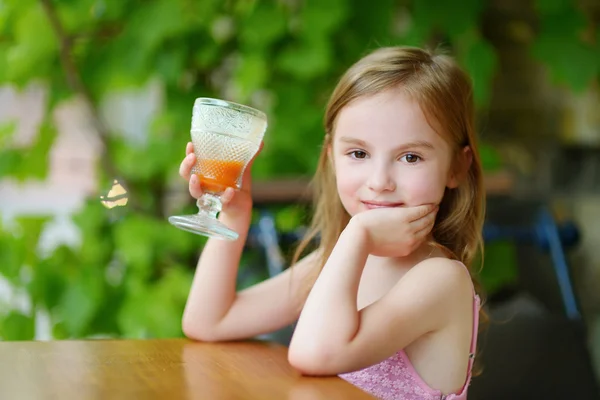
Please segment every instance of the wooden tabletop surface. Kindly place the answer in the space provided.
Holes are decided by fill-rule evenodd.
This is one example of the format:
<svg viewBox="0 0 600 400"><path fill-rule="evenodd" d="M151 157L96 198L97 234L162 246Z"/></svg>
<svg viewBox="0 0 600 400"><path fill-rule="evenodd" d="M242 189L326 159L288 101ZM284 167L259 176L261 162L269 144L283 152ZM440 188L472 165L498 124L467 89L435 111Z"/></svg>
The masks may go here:
<svg viewBox="0 0 600 400"><path fill-rule="evenodd" d="M287 363L287 348L276 344L260 342L204 343L181 339L155 340L110 340L27 342L0 342L0 399L21 400L54 399L108 399L112 400L125 399L197 399L220 400L255 399L259 400L354 399L373 399L368 395L338 377L303 377Z"/></svg>

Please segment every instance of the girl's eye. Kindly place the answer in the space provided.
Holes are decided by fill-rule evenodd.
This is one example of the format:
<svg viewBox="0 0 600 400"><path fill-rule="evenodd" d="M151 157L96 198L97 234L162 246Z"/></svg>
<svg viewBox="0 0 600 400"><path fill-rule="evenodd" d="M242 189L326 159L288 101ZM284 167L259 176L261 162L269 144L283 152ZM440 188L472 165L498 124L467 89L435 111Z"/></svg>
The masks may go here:
<svg viewBox="0 0 600 400"><path fill-rule="evenodd" d="M402 160L403 158L405 162L410 163L415 163L421 160L421 157L417 155L408 153L410 154L408 154L404 155L401 159Z"/></svg>
<svg viewBox="0 0 600 400"><path fill-rule="evenodd" d="M349 153L350 156L355 159L362 159L366 158L367 154L363 151L357 150L358 151L353 151Z"/></svg>

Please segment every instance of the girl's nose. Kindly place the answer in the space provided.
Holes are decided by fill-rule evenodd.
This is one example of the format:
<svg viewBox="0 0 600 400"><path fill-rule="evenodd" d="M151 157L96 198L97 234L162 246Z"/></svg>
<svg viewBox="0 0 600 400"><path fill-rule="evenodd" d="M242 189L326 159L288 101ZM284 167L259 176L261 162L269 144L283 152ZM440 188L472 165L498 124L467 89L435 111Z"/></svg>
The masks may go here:
<svg viewBox="0 0 600 400"><path fill-rule="evenodd" d="M370 174L368 179L367 184L370 189L375 192L394 191L396 188L396 183L393 177L393 169L390 165L382 164L373 169Z"/></svg>

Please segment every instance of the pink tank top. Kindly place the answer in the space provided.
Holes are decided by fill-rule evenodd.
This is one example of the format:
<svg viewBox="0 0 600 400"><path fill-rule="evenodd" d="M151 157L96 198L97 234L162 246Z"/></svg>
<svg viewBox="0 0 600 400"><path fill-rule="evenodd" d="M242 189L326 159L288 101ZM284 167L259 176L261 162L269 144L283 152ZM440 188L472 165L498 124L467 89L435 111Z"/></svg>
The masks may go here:
<svg viewBox="0 0 600 400"><path fill-rule="evenodd" d="M443 395L441 391L429 387L419 375L403 350L399 351L391 357L377 364L361 370L338 375L342 378L378 398L384 400L466 400L468 386L470 382L476 349L479 318L480 300L479 296L474 291L473 314L473 326L466 382L458 393Z"/></svg>

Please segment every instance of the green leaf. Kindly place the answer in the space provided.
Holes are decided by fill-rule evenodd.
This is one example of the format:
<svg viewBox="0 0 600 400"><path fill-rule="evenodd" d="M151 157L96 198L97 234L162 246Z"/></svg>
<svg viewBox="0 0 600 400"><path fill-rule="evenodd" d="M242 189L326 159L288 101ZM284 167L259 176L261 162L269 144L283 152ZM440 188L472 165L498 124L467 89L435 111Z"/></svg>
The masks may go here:
<svg viewBox="0 0 600 400"><path fill-rule="evenodd" d="M67 279L76 268L80 268L81 263L72 250L64 246L58 246L48 258L40 260L32 265L33 271L32 281L27 284L27 289L33 303L38 305L42 305L46 310L51 310L58 305L68 285Z"/></svg>
<svg viewBox="0 0 600 400"><path fill-rule="evenodd" d="M63 318L64 326L68 333L72 337L80 337L84 335L88 327L100 305L103 294L103 270L100 266L94 265L81 265L81 271L69 284L58 305L58 308Z"/></svg>
<svg viewBox="0 0 600 400"><path fill-rule="evenodd" d="M303 35L311 40L325 40L328 35L342 25L347 18L349 13L347 0L311 0L305 2L301 15L303 27Z"/></svg>
<svg viewBox="0 0 600 400"><path fill-rule="evenodd" d="M79 212L73 216L73 220L77 225L81 232L82 242L79 251L80 264L104 263L104 265L108 264L113 256L112 251L114 250L112 241L114 240L108 223L109 215L108 210L100 203L100 199L88 199Z"/></svg>
<svg viewBox="0 0 600 400"><path fill-rule="evenodd" d="M47 121L40 125L38 134L34 144L30 147L21 150L22 157L16 170L11 171L16 178L22 181L32 178L41 180L45 179L49 170L48 160L54 140L57 135L56 128Z"/></svg>
<svg viewBox="0 0 600 400"><path fill-rule="evenodd" d="M0 325L0 335L2 339L7 341L24 340L33 340L35 335L35 322L33 317L24 315L18 312L13 311L6 316Z"/></svg>
<svg viewBox="0 0 600 400"><path fill-rule="evenodd" d="M413 3L413 27L422 32L431 32L436 29L441 29L452 36L458 35L477 27L480 16L486 4L483 0L467 0L462 2L459 8L455 3L435 0L420 0Z"/></svg>
<svg viewBox="0 0 600 400"><path fill-rule="evenodd" d="M496 53L493 47L479 36L466 48L462 50L461 59L463 65L473 81L474 99L477 106L482 106L487 104L491 93L492 83L498 62Z"/></svg>
<svg viewBox="0 0 600 400"><path fill-rule="evenodd" d="M195 49L193 58L197 68L202 69L207 69L213 67L221 60L223 48L219 46L212 40L204 39L202 41L203 45Z"/></svg>
<svg viewBox="0 0 600 400"><path fill-rule="evenodd" d="M98 12L101 8L97 6L100 2L96 0L79 0L75 1L57 2L56 5L58 17L64 29L67 34L74 34L90 28L97 20L97 15L94 11Z"/></svg>
<svg viewBox="0 0 600 400"><path fill-rule="evenodd" d="M187 132L183 129L179 130L177 126L177 122L169 118L170 124L168 127L163 124L167 121L157 120L153 121L150 128L146 153L147 158L151 159L152 164L149 169L153 177L152 179L156 179L170 172L177 172L179 164L182 160L182 154L184 153L185 145L189 140L189 125L187 127ZM186 138L179 139L181 133L186 135ZM191 112L191 108L187 113ZM189 119L186 121L189 124Z"/></svg>
<svg viewBox="0 0 600 400"><path fill-rule="evenodd" d="M35 78L45 76L56 61L57 51L57 43L56 36L52 30L40 4L36 4L26 8L23 13L17 15L14 27L14 36L15 42L8 50L6 54L6 73L9 80L21 86Z"/></svg>
<svg viewBox="0 0 600 400"><path fill-rule="evenodd" d="M13 135L17 125L17 121L13 120L9 120L11 121L6 121L0 122L0 149L4 149L13 143Z"/></svg>
<svg viewBox="0 0 600 400"><path fill-rule="evenodd" d="M24 157L24 153L17 149L2 149L0 152L0 178L15 174L20 170L23 163Z"/></svg>
<svg viewBox="0 0 600 400"><path fill-rule="evenodd" d="M141 291L131 294L126 300L117 317L119 326L125 337L141 338L160 337L177 337L182 336L181 327L181 319L185 302L191 283L192 275L182 267L174 267L169 270L161 280L150 286L146 287Z"/></svg>
<svg viewBox="0 0 600 400"><path fill-rule="evenodd" d="M196 251L200 248L199 237L190 233L176 228L169 224L167 220L160 222L161 227L156 232L156 240L159 254L167 255L177 257L183 259Z"/></svg>
<svg viewBox="0 0 600 400"><path fill-rule="evenodd" d="M485 248L484 266L480 273L480 280L484 288L486 293L492 294L501 288L515 284L518 276L516 250L515 246L512 242L498 241L499 242L486 243ZM480 265L476 261L473 265Z"/></svg>
<svg viewBox="0 0 600 400"><path fill-rule="evenodd" d="M11 83L8 76L9 72L9 66L6 57L0 57L0 83ZM5 54L9 51L10 47L8 44L4 43L0 43L0 54ZM0 27L2 24L0 20L0 22Z"/></svg>
<svg viewBox="0 0 600 400"><path fill-rule="evenodd" d="M175 38L179 38L184 43L181 37L189 32L195 25L196 15L185 11L185 7L191 6L178 1L164 0L155 0L141 7L135 7L129 16L127 23L123 25L123 30L109 41L105 40L91 47L92 51L83 63L83 79L90 84L92 93L99 95L111 89L142 85L155 74L156 65L153 61L156 57L156 63L164 70L172 67L165 64L165 59L161 54L163 46L171 45L163 51L178 53L172 49L174 43L178 50L181 46ZM172 62L178 62L180 55L174 55Z"/></svg>
<svg viewBox="0 0 600 400"><path fill-rule="evenodd" d="M286 48L280 55L276 61L278 67L283 71L288 73L294 78L301 80L308 80L313 79L322 74L328 69L332 61L331 47L325 40L317 40L315 41L307 41L300 43L294 44Z"/></svg>
<svg viewBox="0 0 600 400"><path fill-rule="evenodd" d="M19 227L19 237L23 240L29 244L33 244L37 245L42 232L45 226L49 219L48 217L22 216L24 217L17 217L15 220Z"/></svg>
<svg viewBox="0 0 600 400"><path fill-rule="evenodd" d="M152 272L152 262L155 252L156 239L155 241L157 229L161 228L154 220L138 215L128 215L116 225L114 230L115 244L120 260L130 269L137 274L144 277L148 277Z"/></svg>
<svg viewBox="0 0 600 400"><path fill-rule="evenodd" d="M545 9L545 13L541 18L541 31L530 49L533 57L545 63L548 68L553 81L560 84L566 84L574 90L580 92L586 89L597 76L600 71L600 59L598 55L600 48L598 43L593 44L584 43L579 36L586 27L587 22L583 13L574 7L557 3Z"/></svg>
<svg viewBox="0 0 600 400"><path fill-rule="evenodd" d="M266 82L269 76L269 65L266 59L261 55L257 53L242 55L238 68L236 68L235 77L235 82L240 92L241 101L247 101L252 93L256 90L261 88Z"/></svg>
<svg viewBox="0 0 600 400"><path fill-rule="evenodd" d="M94 318L91 323L89 328L90 334L108 336L119 338L121 333L117 321L117 310L121 309L126 293L123 285L116 287L107 287L100 305L95 314Z"/></svg>
<svg viewBox="0 0 600 400"><path fill-rule="evenodd" d="M535 6L536 10L542 15L554 14L555 15L559 13L563 10L570 8L573 4L571 0L535 0Z"/></svg>
<svg viewBox="0 0 600 400"><path fill-rule="evenodd" d="M0 274L13 283L18 285L22 284L22 269L24 265L35 266L39 261L36 248L38 244L40 235L47 218L29 217L21 217L16 219L14 228L9 231L0 230Z"/></svg>
<svg viewBox="0 0 600 400"><path fill-rule="evenodd" d="M278 232L292 232L304 223L305 219L305 211L303 208L296 205L288 206L278 210L275 216L275 222L276 228Z"/></svg>
<svg viewBox="0 0 600 400"><path fill-rule="evenodd" d="M398 2L393 0L378 0L375 8L371 2L362 0L354 0L347 3L348 16L345 24L340 26L337 30L336 35L344 42L347 49L347 55L342 52L336 52L338 56L351 56L346 62L354 62L358 56L362 56L367 49L390 44L390 39L395 36L394 25L395 19L399 11ZM307 29L311 29L308 25Z"/></svg>
<svg viewBox="0 0 600 400"><path fill-rule="evenodd" d="M90 15L94 17L94 19L103 21L104 22L118 22L128 17L128 12L130 12L132 8L131 2L123 0L124 1L112 1L92 0L92 4L89 10Z"/></svg>
<svg viewBox="0 0 600 400"><path fill-rule="evenodd" d="M137 46L136 51L152 51L167 39L178 36L189 29L189 17L181 6L182 2L169 0L155 0L144 6L136 9L137 12L133 15L127 26L129 39L136 41Z"/></svg>
<svg viewBox="0 0 600 400"><path fill-rule="evenodd" d="M282 37L286 29L286 18L282 6L275 3L265 2L258 2L252 13L241 21L241 26L239 34L239 40L243 48L251 49L252 52L259 51L269 46L274 42Z"/></svg>
<svg viewBox="0 0 600 400"><path fill-rule="evenodd" d="M156 62L156 70L162 79L168 84L175 85L181 78L181 72L184 68L185 57L184 50L179 47L172 47L158 54Z"/></svg>
<svg viewBox="0 0 600 400"><path fill-rule="evenodd" d="M132 143L121 137L114 137L110 139L109 147L115 164L120 174L130 180L149 182L164 175L166 171L176 171L178 165L181 161L181 156L185 148L185 144L189 140L189 125L183 130L172 131L178 126L166 126L163 120L158 120L152 123L148 133L148 141L146 145ZM191 114L191 104L186 111L187 116ZM187 137L178 140L179 135ZM142 195L142 191L137 191L137 195Z"/></svg>
<svg viewBox="0 0 600 400"><path fill-rule="evenodd" d="M484 171L496 171L500 169L503 165L502 159L497 149L490 145L484 144L486 143L481 143L478 149L482 163L482 167Z"/></svg>
<svg viewBox="0 0 600 400"><path fill-rule="evenodd" d="M573 39L549 35L538 37L532 48L533 55L540 60L544 60L550 72L552 80L556 83L565 84L577 92L581 92L588 88L600 71L600 60L598 57L598 51L590 46ZM556 48L564 49L557 55Z"/></svg>
<svg viewBox="0 0 600 400"><path fill-rule="evenodd" d="M28 250L28 243L20 239L10 232L0 231L0 274L14 284L20 284L20 274L22 266L24 265Z"/></svg>
<svg viewBox="0 0 600 400"><path fill-rule="evenodd" d="M84 238L89 237L97 237L102 232L107 220L106 208L101 205L99 197L95 199L88 199L77 213L73 215L73 221L81 231Z"/></svg>

